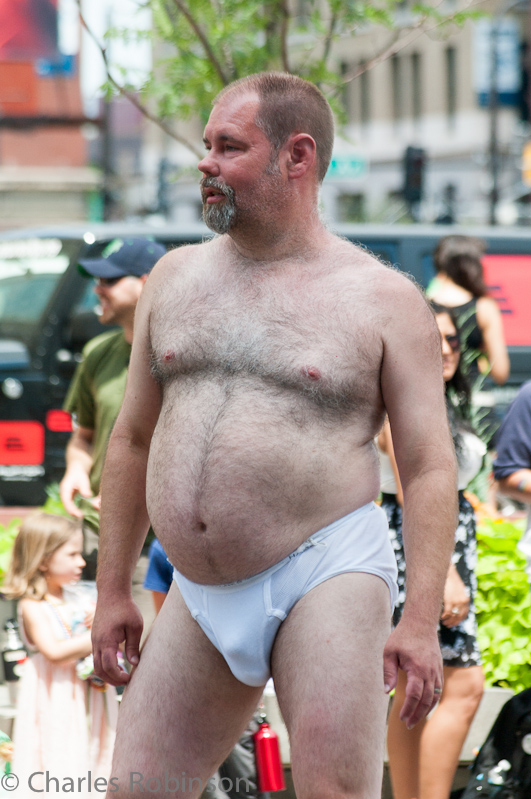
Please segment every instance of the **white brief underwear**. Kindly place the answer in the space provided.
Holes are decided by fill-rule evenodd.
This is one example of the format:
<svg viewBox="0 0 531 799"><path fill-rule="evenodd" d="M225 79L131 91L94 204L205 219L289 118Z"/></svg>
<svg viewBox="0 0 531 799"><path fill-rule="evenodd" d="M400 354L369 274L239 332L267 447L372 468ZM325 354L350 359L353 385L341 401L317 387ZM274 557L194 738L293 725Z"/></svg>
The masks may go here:
<svg viewBox="0 0 531 799"><path fill-rule="evenodd" d="M212 643L223 656L235 677L246 685L258 687L265 684L271 675L270 662L273 645L279 627L298 600L316 586L333 577L347 572L362 572L375 575L386 581L390 594L390 614L398 598L396 558L390 542L386 515L378 506L371 502L327 526L311 536L293 552L274 566L247 579L233 583L218 585L202 585L192 582L174 569L174 577L189 611Z"/></svg>

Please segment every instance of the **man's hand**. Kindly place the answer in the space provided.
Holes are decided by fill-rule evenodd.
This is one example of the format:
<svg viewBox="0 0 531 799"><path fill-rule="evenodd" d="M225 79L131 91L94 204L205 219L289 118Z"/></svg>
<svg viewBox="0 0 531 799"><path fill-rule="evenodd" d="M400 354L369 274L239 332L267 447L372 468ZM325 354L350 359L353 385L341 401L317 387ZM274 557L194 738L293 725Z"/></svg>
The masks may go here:
<svg viewBox="0 0 531 799"><path fill-rule="evenodd" d="M416 630L402 620L393 631L389 637L384 650L384 677L385 689L388 693L396 686L399 667L407 674L406 697L399 717L409 729L428 714L440 699L443 683L443 674L442 659L436 630L426 632L426 628L422 631Z"/></svg>
<svg viewBox="0 0 531 799"><path fill-rule="evenodd" d="M92 629L92 637L95 672L101 679L113 685L125 685L132 676L119 667L117 656L120 645L125 641L125 655L128 661L134 666L138 664L140 656L139 646L143 627L142 617L137 606L130 597L105 601L98 598L96 613Z"/></svg>
<svg viewBox="0 0 531 799"><path fill-rule="evenodd" d="M92 493L89 476L84 468L73 464L66 472L59 485L59 492L61 500L66 511L71 515L77 518L81 518L83 514L74 502L75 496L79 494L87 499L92 497Z"/></svg>
<svg viewBox="0 0 531 799"><path fill-rule="evenodd" d="M93 460L92 455L94 432L91 428L77 427L72 434L66 449L66 461L67 467L60 485L60 497L67 512L80 519L83 515L74 502L74 497L78 494L88 499L92 496L90 481L90 476Z"/></svg>
<svg viewBox="0 0 531 799"><path fill-rule="evenodd" d="M441 617L441 621L446 627L450 628L460 623L466 619L468 615L470 606L470 598L469 593L458 573L453 563L448 573L444 591L443 611Z"/></svg>

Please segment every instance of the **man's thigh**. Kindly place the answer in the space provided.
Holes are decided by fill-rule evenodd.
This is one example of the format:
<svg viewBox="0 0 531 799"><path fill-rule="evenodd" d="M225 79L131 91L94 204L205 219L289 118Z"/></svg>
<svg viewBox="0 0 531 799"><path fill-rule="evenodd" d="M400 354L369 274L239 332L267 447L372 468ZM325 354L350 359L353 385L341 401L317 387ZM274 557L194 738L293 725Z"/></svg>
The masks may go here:
<svg viewBox="0 0 531 799"><path fill-rule="evenodd" d="M176 586L173 584L142 651L140 662L125 693L120 710L112 773L121 791L109 795L117 797L146 793L165 795L164 785L169 780L167 793L176 788L179 779L179 790L192 799L200 794L207 781L226 757L248 722L259 700L262 689L245 686L234 678L220 654L212 645L189 613Z"/></svg>
<svg viewBox="0 0 531 799"><path fill-rule="evenodd" d="M329 579L305 595L295 606L279 630L273 651L272 667L279 704L290 735L292 768L298 799L331 795L375 799L381 795L386 713L388 700L384 690L383 671L383 649L390 630L391 611L388 587L383 580L373 575L358 573L348 573Z"/></svg>

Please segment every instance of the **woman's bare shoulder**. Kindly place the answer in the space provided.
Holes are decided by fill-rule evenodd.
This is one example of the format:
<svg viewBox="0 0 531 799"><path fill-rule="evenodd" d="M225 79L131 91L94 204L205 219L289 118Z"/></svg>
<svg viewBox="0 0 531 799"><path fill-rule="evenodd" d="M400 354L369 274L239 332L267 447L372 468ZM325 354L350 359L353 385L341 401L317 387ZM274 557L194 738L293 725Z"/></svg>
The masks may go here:
<svg viewBox="0 0 531 799"><path fill-rule="evenodd" d="M494 319L498 319L501 315L501 312L497 303L496 300L488 296L477 298L476 311L478 322L481 327L483 323L487 324Z"/></svg>

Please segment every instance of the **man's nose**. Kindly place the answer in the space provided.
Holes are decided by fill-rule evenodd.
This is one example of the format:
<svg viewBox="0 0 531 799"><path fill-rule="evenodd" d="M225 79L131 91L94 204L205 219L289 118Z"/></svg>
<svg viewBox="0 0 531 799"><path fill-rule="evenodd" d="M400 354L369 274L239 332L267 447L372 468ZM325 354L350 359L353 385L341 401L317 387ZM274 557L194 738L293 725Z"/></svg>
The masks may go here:
<svg viewBox="0 0 531 799"><path fill-rule="evenodd" d="M213 151L209 151L199 163L198 166L199 171L203 173L206 176L219 176L219 167L215 158L212 152Z"/></svg>

